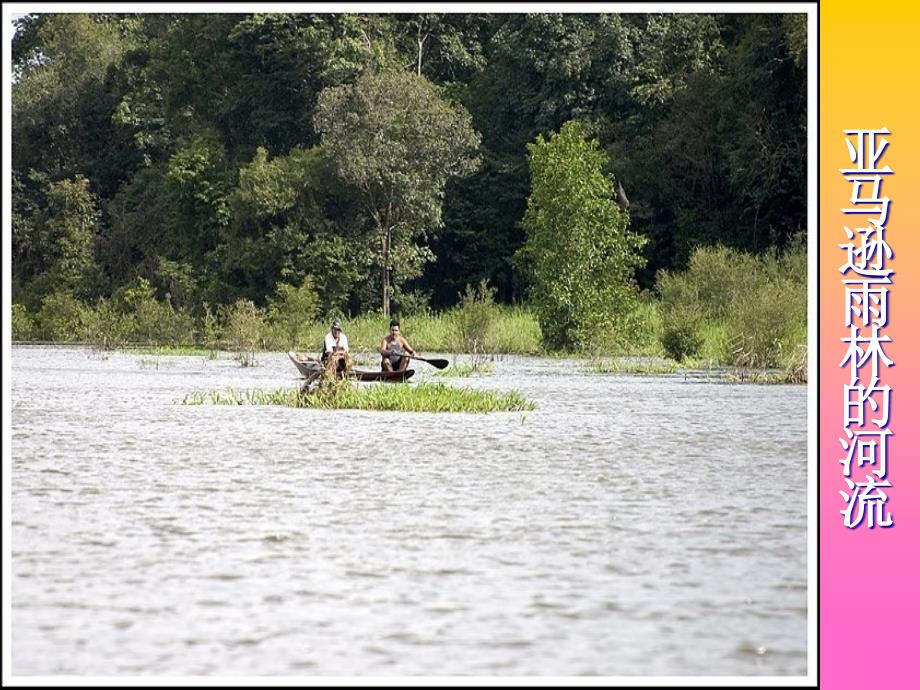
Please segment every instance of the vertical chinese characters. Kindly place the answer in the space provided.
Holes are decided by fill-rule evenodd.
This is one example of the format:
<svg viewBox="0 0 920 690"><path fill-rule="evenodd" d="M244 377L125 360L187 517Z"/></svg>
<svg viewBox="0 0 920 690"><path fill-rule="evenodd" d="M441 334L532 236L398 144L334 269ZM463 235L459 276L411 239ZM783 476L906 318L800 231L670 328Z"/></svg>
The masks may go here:
<svg viewBox="0 0 920 690"><path fill-rule="evenodd" d="M840 460L847 489L839 492L847 504L841 512L846 527L852 529L864 524L869 528L893 526L894 522L888 508L888 495L883 489L892 487L888 478L888 445L892 389L881 382L883 369L895 365L883 349L892 339L883 333L889 318L888 301L893 272L885 266L894 254L885 237L891 201L882 191L884 180L894 173L889 166L878 167L889 143L883 136L891 134L887 128L873 130L844 130L851 168L840 169L852 190L848 207L841 209L854 227L844 226L847 242L838 246L846 251L846 261L840 268L843 278L845 301L844 325L849 335L840 339L848 345L840 367L849 365L850 376L844 388L844 436L840 440L844 455Z"/></svg>

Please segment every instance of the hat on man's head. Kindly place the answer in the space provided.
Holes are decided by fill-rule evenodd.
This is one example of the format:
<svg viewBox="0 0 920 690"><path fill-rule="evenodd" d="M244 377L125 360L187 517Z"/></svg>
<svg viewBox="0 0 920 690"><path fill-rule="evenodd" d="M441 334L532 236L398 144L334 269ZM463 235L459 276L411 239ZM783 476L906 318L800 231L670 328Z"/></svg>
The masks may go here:
<svg viewBox="0 0 920 690"><path fill-rule="evenodd" d="M341 330L342 326L340 320L336 319L337 320L334 320L331 326L332 329L336 329Z"/></svg>

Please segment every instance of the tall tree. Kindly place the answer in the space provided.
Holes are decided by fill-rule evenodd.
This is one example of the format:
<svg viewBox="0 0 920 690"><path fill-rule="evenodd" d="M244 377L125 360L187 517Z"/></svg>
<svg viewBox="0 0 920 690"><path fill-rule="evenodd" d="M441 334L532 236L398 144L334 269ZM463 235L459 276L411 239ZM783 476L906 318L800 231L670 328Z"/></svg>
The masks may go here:
<svg viewBox="0 0 920 690"><path fill-rule="evenodd" d="M353 85L329 88L320 94L315 120L322 144L333 161L341 178L356 190L370 219L375 241L374 263L380 275L381 307L384 314L390 314L391 289L420 274L422 266L433 257L427 242L428 234L440 228L444 190L449 179L471 173L479 163L474 154L481 138L472 128L469 115L463 108L444 101L427 79L414 74L394 72L362 75Z"/></svg>
<svg viewBox="0 0 920 690"><path fill-rule="evenodd" d="M528 238L521 255L532 272L532 296L544 338L553 347L586 347L599 335L616 328L615 317L630 311L634 294L633 277L635 269L643 263L639 250L645 239L628 230L628 216L617 204L612 180L604 172L605 157L596 140L589 139L586 127L577 121L570 121L548 139L541 136L529 146L532 189L523 223Z"/></svg>
<svg viewBox="0 0 920 690"><path fill-rule="evenodd" d="M73 179L50 183L47 193L48 208L42 225L47 265L47 272L41 275L40 279L48 284L46 292L65 291L80 297L89 297L95 285L97 268L94 258L94 246L99 214L94 197L90 191L88 180L80 175Z"/></svg>

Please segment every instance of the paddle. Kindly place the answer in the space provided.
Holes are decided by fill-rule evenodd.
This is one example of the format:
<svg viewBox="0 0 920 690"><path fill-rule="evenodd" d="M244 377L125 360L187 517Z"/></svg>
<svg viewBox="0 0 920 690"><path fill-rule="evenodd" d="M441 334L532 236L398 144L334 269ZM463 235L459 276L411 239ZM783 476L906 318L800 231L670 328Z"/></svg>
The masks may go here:
<svg viewBox="0 0 920 690"><path fill-rule="evenodd" d="M436 359L431 359L405 354L403 356L407 357L410 359L416 359L430 364L438 369L445 369L449 364L448 360L444 359L434 358Z"/></svg>

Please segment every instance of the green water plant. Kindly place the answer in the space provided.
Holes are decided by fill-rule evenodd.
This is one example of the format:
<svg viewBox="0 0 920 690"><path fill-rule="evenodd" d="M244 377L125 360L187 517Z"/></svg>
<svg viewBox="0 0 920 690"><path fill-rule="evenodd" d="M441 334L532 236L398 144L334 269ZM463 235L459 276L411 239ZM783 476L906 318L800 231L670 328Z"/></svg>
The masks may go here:
<svg viewBox="0 0 920 690"><path fill-rule="evenodd" d="M680 363L670 359L658 360L633 360L621 358L609 360L596 360L588 362L585 368L590 372L605 374L609 373L626 374L658 375L676 373L680 368Z"/></svg>
<svg viewBox="0 0 920 690"><path fill-rule="evenodd" d="M299 408L328 409L349 409L412 412L451 412L480 413L535 410L537 406L516 391L498 392L448 386L442 383L425 383L414 386L387 384L359 386L346 381L320 387L311 392L305 389L249 390L236 389L193 391L183 397L182 405L276 405Z"/></svg>
<svg viewBox="0 0 920 690"><path fill-rule="evenodd" d="M137 362L140 369L157 369L171 367L175 365L175 361L169 359L160 361L159 357L152 358L140 357Z"/></svg>
<svg viewBox="0 0 920 690"><path fill-rule="evenodd" d="M480 375L491 375L493 371L493 367L490 362L473 361L466 363L461 363L442 370L436 371L432 375L437 377L464 378Z"/></svg>
<svg viewBox="0 0 920 690"><path fill-rule="evenodd" d="M749 383L766 385L779 384L796 384L802 382L785 370L772 369L754 370L742 368L736 368L723 372L720 377L721 381L734 384L741 383Z"/></svg>

